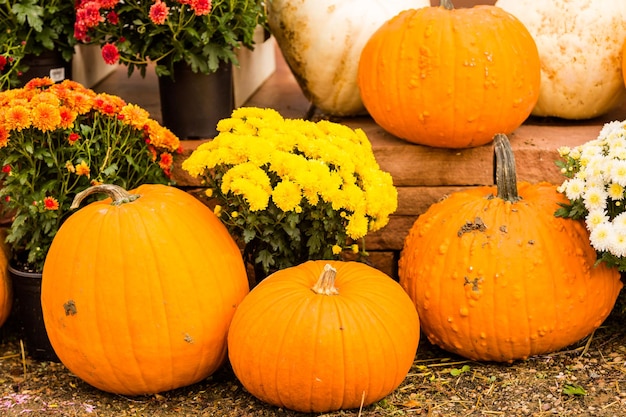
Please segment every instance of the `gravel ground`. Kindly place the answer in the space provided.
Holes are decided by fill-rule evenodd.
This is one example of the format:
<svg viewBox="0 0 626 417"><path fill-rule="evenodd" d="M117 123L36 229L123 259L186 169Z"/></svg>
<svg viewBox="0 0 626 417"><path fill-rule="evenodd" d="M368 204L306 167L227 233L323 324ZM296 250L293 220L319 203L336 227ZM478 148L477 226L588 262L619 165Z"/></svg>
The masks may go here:
<svg viewBox="0 0 626 417"><path fill-rule="evenodd" d="M510 364L477 363L452 355L431 345L423 337L412 369L398 389L382 401L360 410L350 410L316 415L325 417L392 416L602 416L626 416L626 333L623 327L623 315L615 313L591 336L566 350ZM293 417L306 415L263 404L246 392L227 365L204 382L158 395L131 398L102 392L91 387L72 374L60 363L35 361L22 357L19 341L10 339L0 344L0 416L182 416Z"/></svg>

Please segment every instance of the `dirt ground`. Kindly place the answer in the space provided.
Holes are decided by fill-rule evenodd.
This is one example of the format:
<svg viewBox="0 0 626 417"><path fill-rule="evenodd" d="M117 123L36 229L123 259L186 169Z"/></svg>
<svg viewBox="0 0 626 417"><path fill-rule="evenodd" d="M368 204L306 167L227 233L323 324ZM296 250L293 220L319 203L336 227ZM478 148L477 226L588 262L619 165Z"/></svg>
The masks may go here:
<svg viewBox="0 0 626 417"><path fill-rule="evenodd" d="M623 325L625 315L616 310L594 334L577 344L557 353L535 357L512 364L478 363L454 356L435 347L422 338L412 369L398 389L382 401L362 409L342 411L316 415L325 417L394 416L598 416L626 416L626 332ZM51 362L40 362L22 358L19 340L5 340L0 346L0 416L145 416L292 417L307 415L277 408L260 402L246 392L227 365L208 379L198 384L157 395L130 398L101 392L91 387L66 370L62 364Z"/></svg>

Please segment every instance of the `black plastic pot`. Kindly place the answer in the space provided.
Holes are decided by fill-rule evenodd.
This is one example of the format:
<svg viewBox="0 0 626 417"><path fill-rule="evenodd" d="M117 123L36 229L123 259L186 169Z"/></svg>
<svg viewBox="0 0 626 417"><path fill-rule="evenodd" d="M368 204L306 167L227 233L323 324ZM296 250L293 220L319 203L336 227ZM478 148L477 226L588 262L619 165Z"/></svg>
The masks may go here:
<svg viewBox="0 0 626 417"><path fill-rule="evenodd" d="M215 73L207 74L195 73L183 61L174 65L174 79L169 76L159 77L159 88L163 125L168 128L181 139L208 139L217 136L216 124L222 119L230 117L234 108L234 93L232 68L230 64L223 63Z"/></svg>
<svg viewBox="0 0 626 417"><path fill-rule="evenodd" d="M60 52L56 51L46 51L39 55L28 55L23 58L22 62L29 66L28 70L19 76L20 82L23 84L34 78L49 77L55 82L59 82L65 79L71 79L72 75L72 62L64 60Z"/></svg>
<svg viewBox="0 0 626 417"><path fill-rule="evenodd" d="M51 361L60 362L51 345L44 325L41 301L41 288L42 274L29 272L21 271L9 265L8 270L8 275L13 288L13 307L6 324L5 334L8 333L17 337L23 341L28 355L34 359L42 361Z"/></svg>

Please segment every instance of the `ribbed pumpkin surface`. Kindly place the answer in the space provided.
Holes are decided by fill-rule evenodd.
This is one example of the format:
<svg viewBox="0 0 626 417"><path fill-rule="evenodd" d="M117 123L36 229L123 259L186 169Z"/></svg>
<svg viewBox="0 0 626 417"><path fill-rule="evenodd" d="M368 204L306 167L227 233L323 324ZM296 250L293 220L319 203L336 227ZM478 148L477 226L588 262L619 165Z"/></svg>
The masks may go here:
<svg viewBox="0 0 626 417"><path fill-rule="evenodd" d="M583 222L554 217L558 202L567 202L554 186L546 183L532 185L522 182L517 185L521 200L514 203L496 197L496 187L479 187L450 195L447 199L435 204L415 222L406 240L399 264L400 282L416 304L423 330L431 342L449 351L475 360L510 361L561 349L584 338L600 325L611 311L622 286L619 273L602 265L594 266L596 255L589 242Z"/></svg>
<svg viewBox="0 0 626 417"><path fill-rule="evenodd" d="M381 399L396 389L406 376L414 359L419 340L419 322L415 309L407 295L397 283L380 271L361 263L345 262L310 261L303 264L274 273L252 290L237 310L230 329L228 342L230 359L234 372L248 391L259 399L277 406L303 412L320 412L359 407L362 402L366 405ZM336 295L317 294L312 289L327 263L336 268Z"/></svg>
<svg viewBox="0 0 626 417"><path fill-rule="evenodd" d="M42 301L45 324L53 348L64 365L86 382L102 390L129 395L156 393L191 384L207 377L221 365L226 357L227 330L237 305L249 291L244 265L238 247L213 212L191 195L175 188L158 185L144 185L132 192L142 195L135 201L114 206L107 200L90 204L74 213L61 227L52 244L43 270Z"/></svg>
<svg viewBox="0 0 626 417"><path fill-rule="evenodd" d="M540 79L540 64L537 48L532 37L521 22L503 10L492 6L477 6L473 8L449 10L443 7L429 7L403 11L382 25L371 37L364 47L359 61L358 82L364 105L377 124L394 135L411 142L437 147L454 148L474 147L491 142L495 133L509 133L521 125L530 114L538 98Z"/></svg>

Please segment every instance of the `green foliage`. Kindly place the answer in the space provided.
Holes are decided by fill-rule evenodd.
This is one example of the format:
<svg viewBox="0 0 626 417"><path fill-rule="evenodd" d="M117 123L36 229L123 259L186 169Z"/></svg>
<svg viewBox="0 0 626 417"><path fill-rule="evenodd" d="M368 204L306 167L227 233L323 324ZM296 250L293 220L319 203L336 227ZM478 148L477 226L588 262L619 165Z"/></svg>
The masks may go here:
<svg viewBox="0 0 626 417"><path fill-rule="evenodd" d="M103 19L96 26L90 23L91 19L82 17L80 5L77 10L77 38L82 42L103 45L113 45L119 53L119 62L127 66L130 76L136 68L144 76L148 62L156 63L155 70L158 76L174 76L174 64L183 61L190 65L193 71L205 74L215 72L222 62L238 64L235 51L242 46L251 49L254 45L254 34L257 26L266 27L266 13L264 0L212 0L209 14L200 14L193 11L191 3L186 5L177 0L163 0L160 4L167 7L167 17L163 23L151 19L152 1L128 0L117 4L114 8L98 10Z"/></svg>
<svg viewBox="0 0 626 417"><path fill-rule="evenodd" d="M131 189L145 183L169 183L172 155L180 147L179 140L171 132L149 118L147 112L134 105L128 105L118 97L98 94L70 80L54 84L50 80L34 79L21 89L12 89L0 92L0 132L0 163L2 167L0 195L5 210L15 216L6 239L12 251L12 262L23 269L41 272L47 252L58 229L70 213L70 206L76 194L94 184L106 183L115 184Z"/></svg>
<svg viewBox="0 0 626 417"><path fill-rule="evenodd" d="M37 56L46 51L56 50L60 52L65 60L69 62L74 54L74 46L76 42L74 35L74 6L72 1L62 0L0 0L0 59L4 64L0 66L0 90L17 86L19 85L18 75L29 70L23 59L28 55Z"/></svg>

